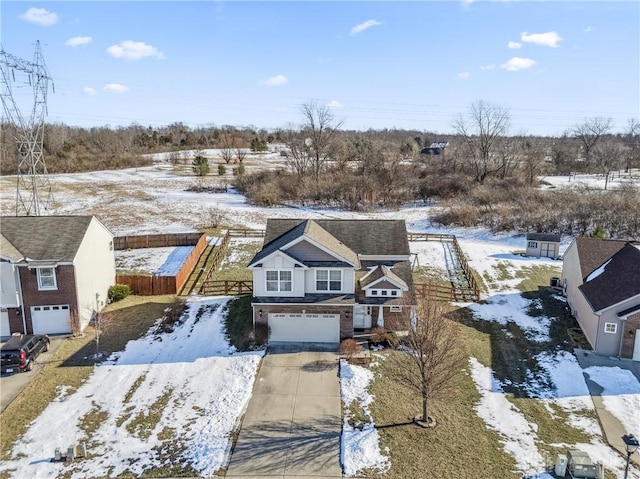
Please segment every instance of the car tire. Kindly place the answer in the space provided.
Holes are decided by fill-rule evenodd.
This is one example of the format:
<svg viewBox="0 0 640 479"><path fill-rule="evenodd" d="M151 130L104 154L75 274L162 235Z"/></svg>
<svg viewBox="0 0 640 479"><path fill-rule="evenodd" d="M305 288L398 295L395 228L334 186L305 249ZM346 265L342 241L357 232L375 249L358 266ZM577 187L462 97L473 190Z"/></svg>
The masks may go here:
<svg viewBox="0 0 640 479"><path fill-rule="evenodd" d="M27 364L25 368L25 371L31 371L33 368L33 361L30 360Z"/></svg>
<svg viewBox="0 0 640 479"><path fill-rule="evenodd" d="M48 352L50 348L50 341L46 341L45 344L43 351L44 352Z"/></svg>

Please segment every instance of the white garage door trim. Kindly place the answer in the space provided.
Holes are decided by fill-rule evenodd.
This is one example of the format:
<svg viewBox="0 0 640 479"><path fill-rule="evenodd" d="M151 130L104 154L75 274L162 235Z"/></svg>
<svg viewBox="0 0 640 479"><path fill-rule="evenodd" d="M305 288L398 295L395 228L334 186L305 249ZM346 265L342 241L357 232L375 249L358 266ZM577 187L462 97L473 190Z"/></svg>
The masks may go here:
<svg viewBox="0 0 640 479"><path fill-rule="evenodd" d="M310 314L270 313L268 319L271 332L269 342L302 342L325 343L339 343L340 335L340 314Z"/></svg>
<svg viewBox="0 0 640 479"><path fill-rule="evenodd" d="M34 334L66 334L71 333L71 326L69 305L44 305L40 306L31 306L31 315L33 331Z"/></svg>
<svg viewBox="0 0 640 479"><path fill-rule="evenodd" d="M9 319L8 311L3 308L0 312L0 337L7 337L11 336L10 326Z"/></svg>

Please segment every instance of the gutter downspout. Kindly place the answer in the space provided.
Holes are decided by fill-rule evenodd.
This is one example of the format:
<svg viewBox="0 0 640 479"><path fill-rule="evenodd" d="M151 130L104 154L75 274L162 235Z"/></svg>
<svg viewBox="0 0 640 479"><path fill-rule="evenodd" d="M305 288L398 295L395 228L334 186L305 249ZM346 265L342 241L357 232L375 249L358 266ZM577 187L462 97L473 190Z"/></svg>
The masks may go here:
<svg viewBox="0 0 640 479"><path fill-rule="evenodd" d="M621 321L620 342L618 356L619 359L622 359L621 354L624 336L624 333L626 324L627 316L623 316L618 319Z"/></svg>

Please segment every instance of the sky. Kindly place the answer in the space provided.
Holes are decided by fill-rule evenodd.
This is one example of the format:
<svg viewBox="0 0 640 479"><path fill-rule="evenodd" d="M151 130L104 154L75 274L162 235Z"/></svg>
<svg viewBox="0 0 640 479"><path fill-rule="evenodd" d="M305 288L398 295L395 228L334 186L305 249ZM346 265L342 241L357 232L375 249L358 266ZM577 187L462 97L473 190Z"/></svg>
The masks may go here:
<svg viewBox="0 0 640 479"><path fill-rule="evenodd" d="M4 1L0 2L0 38L4 51L31 62L38 40L56 92L49 90L47 121L86 127L139 125L156 127L180 121L189 127L232 125L273 129L303 122L301 106L312 102L329 108L344 129L412 129L445 134L453 132L453 121L467 114L471 104L480 100L510 110L512 133L558 135L592 117L612 118L614 130L623 132L630 118L640 119L640 1L571 2L519 1L264 1L258 2L240 1ZM12 93L23 115L29 117L33 100L26 73L15 72Z"/></svg>

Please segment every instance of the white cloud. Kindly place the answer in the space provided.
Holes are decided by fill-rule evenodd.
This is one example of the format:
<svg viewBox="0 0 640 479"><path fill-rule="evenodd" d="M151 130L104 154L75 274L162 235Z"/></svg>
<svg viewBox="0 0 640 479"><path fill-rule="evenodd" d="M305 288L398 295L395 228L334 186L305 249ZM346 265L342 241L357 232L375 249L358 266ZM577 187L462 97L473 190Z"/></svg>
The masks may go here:
<svg viewBox="0 0 640 479"><path fill-rule="evenodd" d="M502 68L508 71L517 71L530 68L535 65L536 62L533 59L517 57L513 57L505 63L501 65L501 69Z"/></svg>
<svg viewBox="0 0 640 479"><path fill-rule="evenodd" d="M84 87L83 89L83 93L84 93L87 95L92 96L96 95L96 91L94 88L90 87ZM106 87L105 88L106 90Z"/></svg>
<svg viewBox="0 0 640 479"><path fill-rule="evenodd" d="M43 26L50 26L56 24L58 20L57 14L49 11L43 8L37 8L31 7L24 13L19 16L23 20Z"/></svg>
<svg viewBox="0 0 640 479"><path fill-rule="evenodd" d="M589 33L595 30L593 27L589 26L588 26L583 30L585 34L586 33Z"/></svg>
<svg viewBox="0 0 640 479"><path fill-rule="evenodd" d="M116 58L122 58L128 60L138 60L147 57L153 57L157 59L163 59L165 58L164 54L155 47L146 43L127 40L128 41L123 41L119 44L110 46L107 51L110 55Z"/></svg>
<svg viewBox="0 0 640 479"><path fill-rule="evenodd" d="M123 93L129 90L130 89L126 86L121 84L115 83L110 83L106 85L105 84L104 91L112 93Z"/></svg>
<svg viewBox="0 0 640 479"><path fill-rule="evenodd" d="M509 49L519 49L522 47L522 43L511 41L507 45Z"/></svg>
<svg viewBox="0 0 640 479"><path fill-rule="evenodd" d="M329 101L326 105L327 108L342 108L343 106L343 104L336 100Z"/></svg>
<svg viewBox="0 0 640 479"><path fill-rule="evenodd" d="M263 84L267 86L279 86L287 83L288 82L288 78L284 75L280 74L278 74L263 81Z"/></svg>
<svg viewBox="0 0 640 479"><path fill-rule="evenodd" d="M77 46L85 45L91 43L92 39L92 37L88 36L78 36L68 39L65 43L65 45L74 47Z"/></svg>
<svg viewBox="0 0 640 479"><path fill-rule="evenodd" d="M550 32L529 34L526 32L521 32L521 39L523 42L532 43L539 45L547 46L557 48L559 43L562 39L555 30Z"/></svg>
<svg viewBox="0 0 640 479"><path fill-rule="evenodd" d="M470 76L470 72L465 72L467 71L458 73L458 77L462 79L468 79Z"/></svg>
<svg viewBox="0 0 640 479"><path fill-rule="evenodd" d="M480 69L484 71L492 70L495 69L495 65L494 64L490 64L488 65L484 65L480 66Z"/></svg>
<svg viewBox="0 0 640 479"><path fill-rule="evenodd" d="M350 33L351 36L354 36L372 27L380 25L382 23L374 19L371 19L357 25L351 28Z"/></svg>

